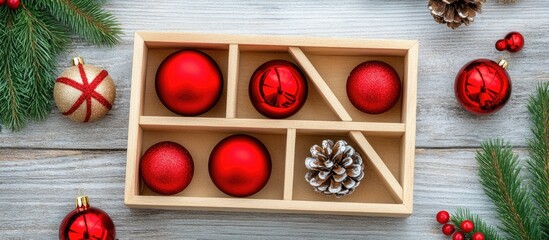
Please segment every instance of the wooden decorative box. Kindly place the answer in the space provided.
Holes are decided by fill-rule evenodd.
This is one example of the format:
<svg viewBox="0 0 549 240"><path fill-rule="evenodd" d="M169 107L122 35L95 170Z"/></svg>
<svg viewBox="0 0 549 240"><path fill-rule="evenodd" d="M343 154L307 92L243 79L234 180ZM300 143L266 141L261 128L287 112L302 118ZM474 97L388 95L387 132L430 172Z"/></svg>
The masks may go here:
<svg viewBox="0 0 549 240"><path fill-rule="evenodd" d="M406 216L412 214L414 156L415 152L416 94L418 59L418 42L403 40L377 40L258 36L214 35L165 32L137 32L135 36L128 143L125 197L125 204L130 207L149 208L304 213L391 216ZM171 53L184 48L198 49L210 55L220 67L224 78L224 87L221 99L208 113L195 117L186 117L175 114L162 105L155 91L155 74L160 63ZM257 194L244 198L231 197L218 190L209 177L208 168L209 155L214 146L225 137L237 133L245 133L260 139L271 153L272 163L272 173L267 185ZM280 120L268 119L256 111L249 100L248 91L249 80L255 69L263 63L275 59L283 59L296 63L307 76L309 85L308 99L300 111L289 118ZM304 160L309 154L309 148L327 138L335 140L344 139L356 148L365 160L365 178L353 194L340 198L325 196L316 192L304 179L305 169ZM346 81L351 69L367 60L381 60L393 66L402 80L403 92L398 104L387 112L376 115L365 114L353 107L346 95ZM184 191L172 196L158 195L146 187L140 179L138 169L140 158L144 151L157 142L170 140L181 144L191 152L195 166L194 176L190 184Z"/></svg>

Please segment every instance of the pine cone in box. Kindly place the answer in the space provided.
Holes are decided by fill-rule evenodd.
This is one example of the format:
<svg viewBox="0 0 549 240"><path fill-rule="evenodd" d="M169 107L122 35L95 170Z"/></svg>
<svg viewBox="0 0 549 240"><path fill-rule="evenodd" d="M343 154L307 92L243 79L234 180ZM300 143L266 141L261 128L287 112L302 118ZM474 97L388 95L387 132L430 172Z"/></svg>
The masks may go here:
<svg viewBox="0 0 549 240"><path fill-rule="evenodd" d="M481 12L482 4L487 0L429 0L428 7L435 21L442 24L447 24L447 26L453 29L457 28L462 24L468 25L474 21L476 14Z"/></svg>
<svg viewBox="0 0 549 240"><path fill-rule="evenodd" d="M322 146L315 145L310 148L311 156L306 158L305 165L308 171L304 178L314 187L315 191L320 192L326 195L335 195L337 198L350 194L359 186L360 182L364 177L364 165L360 154L344 140L340 140L335 143L331 140L322 140Z"/></svg>

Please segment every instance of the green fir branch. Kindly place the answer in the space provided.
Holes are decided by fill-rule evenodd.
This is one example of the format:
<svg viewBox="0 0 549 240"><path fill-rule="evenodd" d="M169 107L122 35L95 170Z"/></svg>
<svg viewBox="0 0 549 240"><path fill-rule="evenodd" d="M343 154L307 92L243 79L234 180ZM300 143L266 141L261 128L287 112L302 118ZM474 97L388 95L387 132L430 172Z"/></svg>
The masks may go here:
<svg viewBox="0 0 549 240"><path fill-rule="evenodd" d="M479 165L479 174L481 183L486 194L491 198L495 205L500 219L503 225L499 228L506 233L511 239L534 240L542 239L536 208L529 197L530 193L523 185L520 175L521 168L518 161L518 155L513 152L511 146L505 143L501 140L490 140L482 144L482 150L478 151L476 158Z"/></svg>
<svg viewBox="0 0 549 240"><path fill-rule="evenodd" d="M473 222L475 227L473 232L470 233L466 236L468 240L475 232L479 232L484 233L485 239L494 240L504 240L491 225L488 225L480 216L476 214L472 214L468 209L458 209L454 215L452 213L451 220L458 232L460 229L460 224L465 220L469 220Z"/></svg>
<svg viewBox="0 0 549 240"><path fill-rule="evenodd" d="M532 191L533 198L540 209L540 222L544 237L543 239L549 239L549 81L538 85L536 93L529 98L528 108L533 125L531 129L535 138L530 139L528 146L529 154L528 165L528 169L531 175L530 184Z"/></svg>
<svg viewBox="0 0 549 240"><path fill-rule="evenodd" d="M99 45L115 46L120 40L120 36L121 30L118 23L113 15L103 9L101 5L104 1L88 0L33 0L29 1L35 6L48 10L56 19L72 29L72 30L91 43Z"/></svg>

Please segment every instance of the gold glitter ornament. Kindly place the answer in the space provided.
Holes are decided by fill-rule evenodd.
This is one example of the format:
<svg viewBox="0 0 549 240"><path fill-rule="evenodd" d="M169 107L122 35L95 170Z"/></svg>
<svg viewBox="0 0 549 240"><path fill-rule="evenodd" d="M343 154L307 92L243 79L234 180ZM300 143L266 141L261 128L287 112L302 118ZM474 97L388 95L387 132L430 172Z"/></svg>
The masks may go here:
<svg viewBox="0 0 549 240"><path fill-rule="evenodd" d="M85 64L82 58L78 57L73 59L73 66L65 70L56 80L54 88L54 100L60 112L74 121L81 122L92 122L102 118L107 114L112 107L116 97L116 89L113 81L108 72L93 65Z"/></svg>

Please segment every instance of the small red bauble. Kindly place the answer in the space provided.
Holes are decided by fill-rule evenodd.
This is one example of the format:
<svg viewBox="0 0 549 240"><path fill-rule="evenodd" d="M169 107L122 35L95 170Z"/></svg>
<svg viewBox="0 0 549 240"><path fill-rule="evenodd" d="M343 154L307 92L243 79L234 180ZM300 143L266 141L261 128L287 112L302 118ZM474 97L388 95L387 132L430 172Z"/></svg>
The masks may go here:
<svg viewBox="0 0 549 240"><path fill-rule="evenodd" d="M518 32L509 32L505 37L506 42L507 46L507 50L511 52L517 52L521 50L524 46L524 37Z"/></svg>
<svg viewBox="0 0 549 240"><path fill-rule="evenodd" d="M368 61L359 65L352 70L347 80L346 88L348 97L351 103L358 109L363 112L371 114L377 114L385 112L391 109L399 100L401 93L401 81L396 71L389 64L378 61Z"/></svg>
<svg viewBox="0 0 549 240"><path fill-rule="evenodd" d="M443 224L448 223L448 222L450 219L450 214L446 211L439 211L436 216L436 220L441 224Z"/></svg>
<svg viewBox="0 0 549 240"><path fill-rule="evenodd" d="M175 194L185 189L191 182L194 172L194 165L192 157L188 151L182 146L176 143L167 141L158 143L150 147L143 155L140 162L140 174L143 180L148 187L155 192L160 194L169 195Z"/></svg>
<svg viewBox="0 0 549 240"><path fill-rule="evenodd" d="M209 173L213 182L220 190L229 195L237 197L244 197L252 195L258 192L265 186L269 179L271 172L271 159L268 151L261 141L251 136L242 134L227 137L218 143L212 151L209 160Z"/></svg>
<svg viewBox="0 0 549 240"><path fill-rule="evenodd" d="M308 92L308 86L306 78L297 66L289 61L281 60L273 60L263 64L257 68L251 78L249 85L249 97L254 107L262 114L271 118L286 118L296 113L304 104L307 98Z"/></svg>
<svg viewBox="0 0 549 240"><path fill-rule="evenodd" d="M472 232L474 229L474 225L472 221L469 220L465 220L461 222L460 226L462 231L466 233Z"/></svg>
<svg viewBox="0 0 549 240"><path fill-rule="evenodd" d="M19 8L20 4L20 0L7 0L7 4L9 8L14 10L18 8Z"/></svg>
<svg viewBox="0 0 549 240"><path fill-rule="evenodd" d="M466 64L459 72L455 80L455 95L460 104L468 111L475 114L482 115L490 114L498 111L506 104L510 97L512 87L510 78L505 68L508 64L503 60L499 63L486 59L477 59Z"/></svg>
<svg viewBox="0 0 549 240"><path fill-rule="evenodd" d="M454 234L455 229L454 225L450 224L444 224L442 227L442 232L443 234L448 236L452 235L453 232Z"/></svg>
<svg viewBox="0 0 549 240"><path fill-rule="evenodd" d="M507 41L503 39L501 39L496 42L495 47L498 51L503 51L507 49L508 45L507 46Z"/></svg>
<svg viewBox="0 0 549 240"><path fill-rule="evenodd" d="M220 68L212 58L205 53L195 50L181 50L170 55L162 62L157 71L155 85L157 94L161 102L171 111L184 116L194 116L202 114L213 108L221 96L223 87L223 77Z"/></svg>
<svg viewBox="0 0 549 240"><path fill-rule="evenodd" d="M79 240L81 239L114 240L116 236L115 226L112 220L108 214L99 208L91 207L87 196L80 196L76 198L76 209L69 213L61 222L59 230L59 240Z"/></svg>
<svg viewBox="0 0 549 240"><path fill-rule="evenodd" d="M477 233L474 233L471 239L472 240L485 240L485 238L484 234L480 232L475 232Z"/></svg>
<svg viewBox="0 0 549 240"><path fill-rule="evenodd" d="M452 240L464 240L465 238L465 234L463 232L457 231L459 232L455 232L452 237Z"/></svg>

